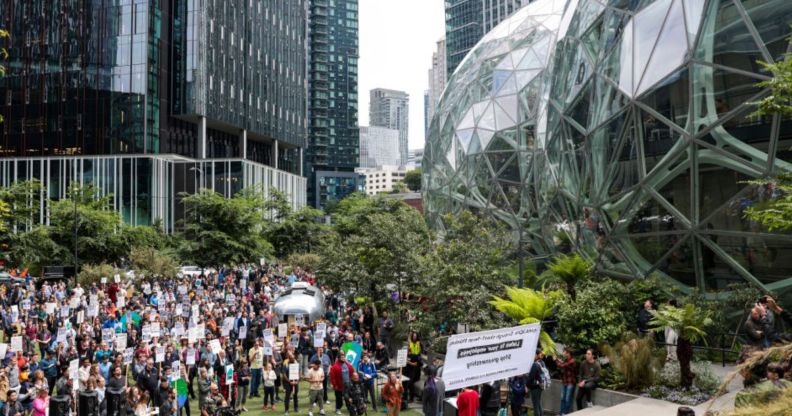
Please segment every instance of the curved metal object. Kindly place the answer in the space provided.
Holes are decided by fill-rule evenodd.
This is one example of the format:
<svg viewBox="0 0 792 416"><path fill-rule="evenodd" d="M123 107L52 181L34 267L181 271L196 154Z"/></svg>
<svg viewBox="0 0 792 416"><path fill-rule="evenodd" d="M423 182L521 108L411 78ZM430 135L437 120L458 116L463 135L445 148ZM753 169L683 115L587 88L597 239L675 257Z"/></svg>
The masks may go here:
<svg viewBox="0 0 792 416"><path fill-rule="evenodd" d="M289 316L303 315L306 319L306 323L311 323L324 317L324 293L318 288L301 282L293 283L293 285L277 298L273 307L273 311L282 321L286 320Z"/></svg>

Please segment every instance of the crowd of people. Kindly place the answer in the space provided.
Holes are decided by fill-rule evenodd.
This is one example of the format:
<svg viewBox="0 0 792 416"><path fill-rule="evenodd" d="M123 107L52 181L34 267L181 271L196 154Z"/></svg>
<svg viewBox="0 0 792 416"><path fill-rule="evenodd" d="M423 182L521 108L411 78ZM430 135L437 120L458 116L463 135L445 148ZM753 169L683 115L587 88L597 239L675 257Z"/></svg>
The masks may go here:
<svg viewBox="0 0 792 416"><path fill-rule="evenodd" d="M103 415L109 407L124 406L128 414L174 416L198 412L202 416L237 414L256 407L275 412L277 403L282 403L284 412L297 411L302 405L324 416L326 404L339 415L344 408L352 416L357 416L382 404L394 416L406 403L417 398L417 382L425 369L429 383L434 379L431 366L424 368L422 346L416 334L410 336L408 360L400 379L395 367L391 338L395 325L386 311L375 321L371 308L347 305L343 297L322 286L326 301L325 316L315 322L300 322L299 317L282 322L272 309L280 293L297 280L316 286L315 277L298 269L287 275L279 265L247 267L173 279L152 279L109 276L85 287L62 282L36 282L32 279L0 287L3 338L0 347L0 416L44 416L54 400L74 412L79 403L95 401ZM360 362L353 368L342 348L349 341L362 346ZM308 403L299 403L300 382L309 387Z"/></svg>

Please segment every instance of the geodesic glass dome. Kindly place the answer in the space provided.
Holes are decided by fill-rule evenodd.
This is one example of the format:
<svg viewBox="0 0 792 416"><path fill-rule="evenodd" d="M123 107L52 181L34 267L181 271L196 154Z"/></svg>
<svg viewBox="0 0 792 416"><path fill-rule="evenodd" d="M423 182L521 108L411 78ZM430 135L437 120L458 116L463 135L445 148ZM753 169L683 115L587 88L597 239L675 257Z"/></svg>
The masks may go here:
<svg viewBox="0 0 792 416"><path fill-rule="evenodd" d="M792 286L792 234L772 231L744 218L744 210L779 196L772 186L752 186L745 181L792 170L792 121L776 116L756 116L754 103L769 93L755 85L769 76L757 61L774 62L787 53L792 17L791 0L569 0L558 26L558 38L551 46L544 79L546 101L528 117L515 120L518 126L531 121L532 130L517 129L513 154L518 169L516 191L502 186L504 169L491 161L492 146L463 154L464 160L475 161L473 170L452 169L440 156L450 128L459 137L458 116L474 106L457 98L467 93L452 90L471 83L471 68L486 66L495 49L483 39L452 77L432 125L424 159L426 211L431 224L442 229L442 214L468 208L492 214L521 231L536 256L560 252L559 236L593 259L601 271L621 278L657 274L689 288L724 289L731 283L748 283L775 291ZM518 11L520 19L532 19L530 11L552 3L540 0ZM520 44L523 35L499 27L492 31L513 33L505 44ZM474 197L472 189L477 189L486 199Z"/></svg>

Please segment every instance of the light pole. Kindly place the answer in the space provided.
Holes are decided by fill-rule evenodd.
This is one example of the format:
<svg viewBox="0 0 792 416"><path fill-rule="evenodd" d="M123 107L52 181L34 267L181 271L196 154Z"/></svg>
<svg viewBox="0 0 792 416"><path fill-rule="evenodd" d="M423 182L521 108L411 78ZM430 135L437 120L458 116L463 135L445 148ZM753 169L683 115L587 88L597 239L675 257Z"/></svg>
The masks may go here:
<svg viewBox="0 0 792 416"><path fill-rule="evenodd" d="M73 213L74 231L73 229L74 236L73 234L74 246L73 248L74 252L74 277L76 282L76 280L79 267L78 252L78 218L77 195L77 186L73 185L72 187Z"/></svg>

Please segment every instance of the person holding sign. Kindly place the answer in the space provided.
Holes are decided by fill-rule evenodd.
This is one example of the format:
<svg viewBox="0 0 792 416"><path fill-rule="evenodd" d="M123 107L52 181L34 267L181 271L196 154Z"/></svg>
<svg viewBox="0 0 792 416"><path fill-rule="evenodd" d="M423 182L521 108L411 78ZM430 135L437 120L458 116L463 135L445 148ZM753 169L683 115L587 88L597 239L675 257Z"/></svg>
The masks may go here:
<svg viewBox="0 0 792 416"><path fill-rule="evenodd" d="M293 352L289 351L285 359L283 360L281 369L282 381L285 391L284 407L285 411L284 415L288 416L289 412L290 402L293 398L293 405L295 413L299 413L298 406L299 370L299 364L295 357ZM296 374L293 373L296 367Z"/></svg>

